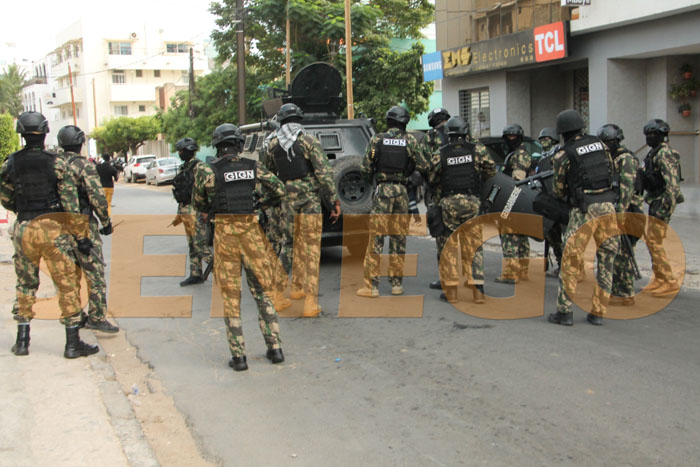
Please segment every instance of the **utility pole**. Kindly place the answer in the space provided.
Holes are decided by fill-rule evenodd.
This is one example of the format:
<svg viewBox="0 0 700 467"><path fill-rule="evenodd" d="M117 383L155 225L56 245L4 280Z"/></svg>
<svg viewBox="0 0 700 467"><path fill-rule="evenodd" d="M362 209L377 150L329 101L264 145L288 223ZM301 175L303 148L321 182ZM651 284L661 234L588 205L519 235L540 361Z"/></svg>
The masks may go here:
<svg viewBox="0 0 700 467"><path fill-rule="evenodd" d="M71 67L69 62L68 65L69 79L70 85L71 99L72 109L72 113L73 117L74 125L77 126L76 112L74 94L73 83L72 72Z"/></svg>
<svg viewBox="0 0 700 467"><path fill-rule="evenodd" d="M351 7L350 0L345 0L345 34L346 56L346 86L347 108L348 119L353 119L354 117L353 88L352 81L352 50L351 27Z"/></svg>
<svg viewBox="0 0 700 467"><path fill-rule="evenodd" d="M238 98L238 122L240 126L246 123L245 92L245 51L244 20L244 9L243 0L236 0L237 36L237 76Z"/></svg>
<svg viewBox="0 0 700 467"><path fill-rule="evenodd" d="M287 1L286 16L286 48L285 52L286 60L286 86L288 90L291 80L291 70L290 72L291 65L290 48L291 34L290 30L291 28L290 24L289 11L289 0Z"/></svg>
<svg viewBox="0 0 700 467"><path fill-rule="evenodd" d="M194 77L193 60L193 49L191 46L189 49L189 81L188 104L188 114L190 118L194 118L194 111L192 105L192 96L194 92L195 88Z"/></svg>

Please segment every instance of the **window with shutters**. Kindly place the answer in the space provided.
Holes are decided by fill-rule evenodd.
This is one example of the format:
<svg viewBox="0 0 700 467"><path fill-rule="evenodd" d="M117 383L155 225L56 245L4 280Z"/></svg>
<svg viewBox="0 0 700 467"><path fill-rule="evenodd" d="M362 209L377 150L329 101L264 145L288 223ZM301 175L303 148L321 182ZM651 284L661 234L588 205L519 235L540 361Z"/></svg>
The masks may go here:
<svg viewBox="0 0 700 467"><path fill-rule="evenodd" d="M479 89L459 90L459 116L466 120L470 127L471 134L475 137L486 136L490 135L490 101L488 88L483 88Z"/></svg>

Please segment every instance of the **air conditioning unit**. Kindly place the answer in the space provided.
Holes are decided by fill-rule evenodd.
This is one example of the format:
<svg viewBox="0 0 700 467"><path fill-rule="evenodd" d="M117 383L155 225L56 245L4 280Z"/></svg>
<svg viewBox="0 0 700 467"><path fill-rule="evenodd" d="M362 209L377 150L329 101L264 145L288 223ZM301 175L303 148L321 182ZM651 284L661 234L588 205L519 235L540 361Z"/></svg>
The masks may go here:
<svg viewBox="0 0 700 467"><path fill-rule="evenodd" d="M130 35L131 39L137 39L137 37L138 37L136 32L132 32Z"/></svg>

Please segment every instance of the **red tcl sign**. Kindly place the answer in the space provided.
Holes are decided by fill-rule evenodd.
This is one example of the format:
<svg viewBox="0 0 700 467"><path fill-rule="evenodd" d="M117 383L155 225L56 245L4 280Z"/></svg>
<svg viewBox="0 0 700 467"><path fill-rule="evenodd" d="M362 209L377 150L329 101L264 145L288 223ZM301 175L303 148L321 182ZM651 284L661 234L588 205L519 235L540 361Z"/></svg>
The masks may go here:
<svg viewBox="0 0 700 467"><path fill-rule="evenodd" d="M534 28L535 62L543 62L562 58L566 57L565 30L563 21Z"/></svg>

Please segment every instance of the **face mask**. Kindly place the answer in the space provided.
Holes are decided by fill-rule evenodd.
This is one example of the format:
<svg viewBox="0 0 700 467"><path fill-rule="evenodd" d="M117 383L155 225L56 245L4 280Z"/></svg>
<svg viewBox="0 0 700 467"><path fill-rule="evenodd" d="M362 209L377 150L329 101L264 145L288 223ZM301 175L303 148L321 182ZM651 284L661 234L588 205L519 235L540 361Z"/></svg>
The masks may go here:
<svg viewBox="0 0 700 467"><path fill-rule="evenodd" d="M651 133L646 135L646 141L647 145L653 148L659 145L663 142L663 137L660 135L655 133Z"/></svg>
<svg viewBox="0 0 700 467"><path fill-rule="evenodd" d="M184 162L186 162L193 158L193 154L188 154L184 151L182 151L178 153L180 159Z"/></svg>
<svg viewBox="0 0 700 467"><path fill-rule="evenodd" d="M617 150L619 147L619 145L617 141L612 140L610 141L606 141L604 142L605 144L608 148L613 156L614 158L616 155Z"/></svg>

